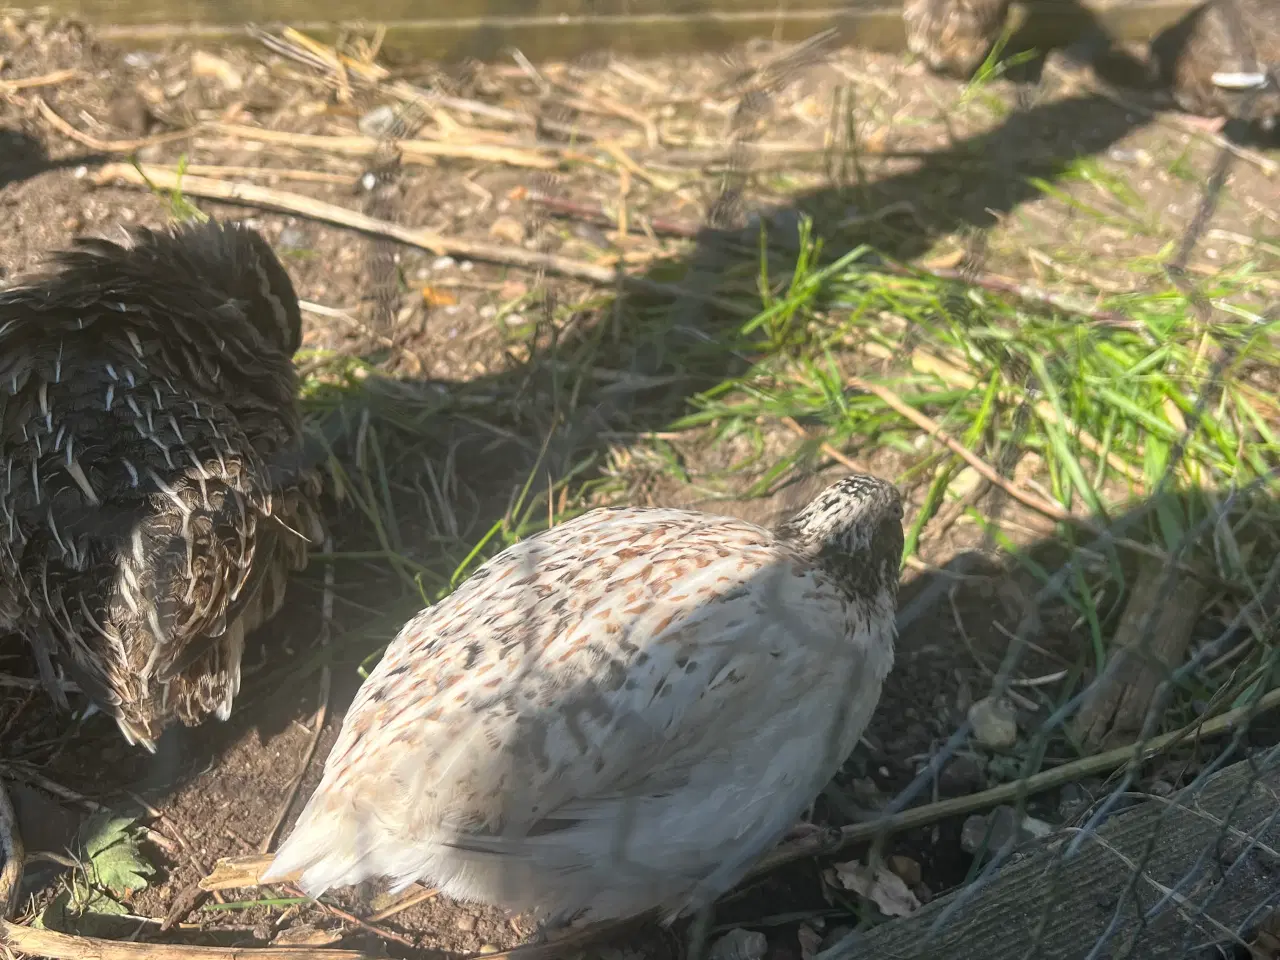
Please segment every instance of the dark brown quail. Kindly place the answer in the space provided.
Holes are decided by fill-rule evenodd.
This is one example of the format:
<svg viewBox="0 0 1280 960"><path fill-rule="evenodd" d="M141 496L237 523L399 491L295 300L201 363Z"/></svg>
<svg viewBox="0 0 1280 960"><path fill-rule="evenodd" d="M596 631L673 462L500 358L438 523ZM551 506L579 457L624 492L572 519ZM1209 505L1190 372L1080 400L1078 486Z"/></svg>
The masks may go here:
<svg viewBox="0 0 1280 960"><path fill-rule="evenodd" d="M933 71L966 79L981 65L1004 28L1011 0L903 0L903 19L908 49L922 58Z"/></svg>
<svg viewBox="0 0 1280 960"><path fill-rule="evenodd" d="M290 279L264 239L248 227L209 222L161 231L138 230L124 245L88 238L52 258L42 275L0 293L0 630L23 635L31 646L44 681L61 701L55 665L63 668L134 743L153 750L156 737L174 720L193 726L212 714L226 720L239 687L244 634L279 611L288 572L305 566L310 542L324 535L317 507L319 476L303 465L293 355L301 340L300 310Z"/></svg>
<svg viewBox="0 0 1280 960"><path fill-rule="evenodd" d="M1270 129L1280 115L1280 3L1275 0L1210 0L1193 9L1151 42L1151 67L1156 79L1168 88L1180 109L1212 120L1202 125L1219 130L1229 117L1257 120Z"/></svg>

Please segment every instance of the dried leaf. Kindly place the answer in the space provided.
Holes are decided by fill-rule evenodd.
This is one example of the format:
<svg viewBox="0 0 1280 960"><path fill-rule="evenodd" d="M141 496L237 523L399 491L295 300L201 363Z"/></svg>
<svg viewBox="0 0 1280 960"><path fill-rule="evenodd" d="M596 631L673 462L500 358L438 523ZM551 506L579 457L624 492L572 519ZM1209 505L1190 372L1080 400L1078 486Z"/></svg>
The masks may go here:
<svg viewBox="0 0 1280 960"><path fill-rule="evenodd" d="M422 288L422 296L425 304L432 307L451 306L457 304L457 297L447 290L437 289L430 286L426 286Z"/></svg>
<svg viewBox="0 0 1280 960"><path fill-rule="evenodd" d="M883 915L890 917L903 917L909 915L920 908L920 902L903 880L881 863L874 870L856 861L834 864L838 881L845 888L874 903Z"/></svg>

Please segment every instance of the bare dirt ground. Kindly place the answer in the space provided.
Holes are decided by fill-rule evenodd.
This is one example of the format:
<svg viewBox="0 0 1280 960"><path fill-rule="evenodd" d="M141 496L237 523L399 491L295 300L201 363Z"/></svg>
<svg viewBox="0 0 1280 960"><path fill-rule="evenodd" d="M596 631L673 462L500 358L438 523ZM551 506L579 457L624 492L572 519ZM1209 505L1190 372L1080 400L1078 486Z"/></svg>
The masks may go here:
<svg viewBox="0 0 1280 960"><path fill-rule="evenodd" d="M828 61L766 84L759 69L780 51L765 43L721 57L540 65L536 76L517 65L398 69L396 75L468 102L539 120L537 130L443 105L437 119L521 148L506 164L475 155L402 160L363 185L378 157L344 155L337 140L377 128L377 108L396 102L382 87L335 83L331 75L257 48L139 51L100 48L84 27L8 19L0 39L0 283L79 234L164 223L174 212L170 196L99 179L106 155L134 149L143 163L171 166L186 157L188 175L264 185L440 234L667 280L698 269L750 287L752 264L735 276L704 225L724 231L761 218L786 234L808 213L830 247L868 243L893 256L945 270L960 266L981 234L984 276L1074 295L1080 300L1159 283L1154 265L1192 217L1217 150L1164 115L1155 120L1081 88L996 83L970 94L900 58L837 49ZM396 245L299 215L188 198L214 216L251 218L280 250L302 298L341 315L307 314L305 347L315 357L351 356L414 385L412 397L383 397L394 414L432 435L401 454L393 416L380 441L402 476L437 469L453 495L451 517L420 517L427 494L398 489L397 551L429 567L446 543L475 542L508 507L551 435L550 475L561 475L588 453L634 502L689 504L769 521L808 492L792 488L774 499L711 499L701 477L721 474L735 450L682 448L685 485L627 451L626 437L663 428L691 396L735 371L681 339L680 323L715 340L714 311L696 303L687 322L641 326L648 302L638 293L628 314L610 307L608 284ZM60 851L70 842L90 800L142 812L155 833L159 877L128 904L144 939L172 912L175 941L259 945L313 926L345 934L344 942L398 955L454 955L511 948L528 933L495 912L434 898L363 927L336 911L367 918L383 906L369 890L339 896L336 907L219 904L192 891L217 858L254 852L293 818L313 785L359 677L355 669L422 601L373 554L381 550L358 509L338 504L338 553L370 555L347 564L337 583L324 728L313 729L323 682L315 649L323 573L315 564L250 655L245 690L229 723L172 732L155 758L131 750L102 716L79 723L49 710L20 645L0 643L0 761L9 764L29 849ZM938 567L973 560L979 531L959 522L928 538L906 590L899 661L869 734L841 779L843 802L874 809L906 785L958 724L998 662L1029 589L988 554L966 567L965 579L939 581ZM720 924L750 923L767 933L771 957L800 958L853 922L859 907L822 882L823 862L807 861L750 886L721 906ZM1204 276L1245 260L1274 266L1278 184L1262 165L1239 161L1191 269ZM956 819L899 836L890 852L923 899L962 882L970 866ZM1080 641L1065 611L1042 611L1042 648L1022 665L1029 676L1057 672ZM963 752L943 771L933 798L979 791L990 783L986 756ZM674 938L655 930L619 938L602 955L679 956ZM1039 518L1006 504L1007 529L1027 542L1045 533ZM28 885L39 906L57 889L59 868L32 869ZM1034 809L1049 822L1064 820L1069 797L1051 792ZM330 138L321 144L255 139L249 127ZM896 453L853 451L854 458L891 476ZM593 357L588 377L561 380L557 364ZM814 821L847 823L849 814L824 798ZM757 141L744 159L725 149L733 136ZM727 181L739 194L732 209L713 208ZM556 419L575 390L571 423Z"/></svg>

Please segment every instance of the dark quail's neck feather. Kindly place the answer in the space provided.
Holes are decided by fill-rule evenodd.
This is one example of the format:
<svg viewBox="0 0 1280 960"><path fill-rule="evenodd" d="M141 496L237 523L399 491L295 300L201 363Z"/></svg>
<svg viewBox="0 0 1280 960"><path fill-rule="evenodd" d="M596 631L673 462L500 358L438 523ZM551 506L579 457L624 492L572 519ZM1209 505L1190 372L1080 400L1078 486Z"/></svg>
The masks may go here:
<svg viewBox="0 0 1280 960"><path fill-rule="evenodd" d="M828 571L851 598L864 603L887 593L890 599L896 598L904 539L902 527L903 508L900 494L892 484L873 476L856 474L846 477L824 490L796 514L778 526L777 535L814 558Z"/></svg>

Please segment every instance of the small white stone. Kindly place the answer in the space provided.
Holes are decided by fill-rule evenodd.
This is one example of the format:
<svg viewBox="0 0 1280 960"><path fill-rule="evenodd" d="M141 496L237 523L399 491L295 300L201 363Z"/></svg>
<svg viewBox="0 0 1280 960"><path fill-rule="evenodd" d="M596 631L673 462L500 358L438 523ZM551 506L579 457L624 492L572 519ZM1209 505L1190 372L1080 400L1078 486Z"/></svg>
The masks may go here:
<svg viewBox="0 0 1280 960"><path fill-rule="evenodd" d="M1014 745L1017 739L1017 724L1013 707L1007 700L988 697L973 703L968 712L968 718L974 729L974 736L982 745L992 749L1006 749Z"/></svg>

